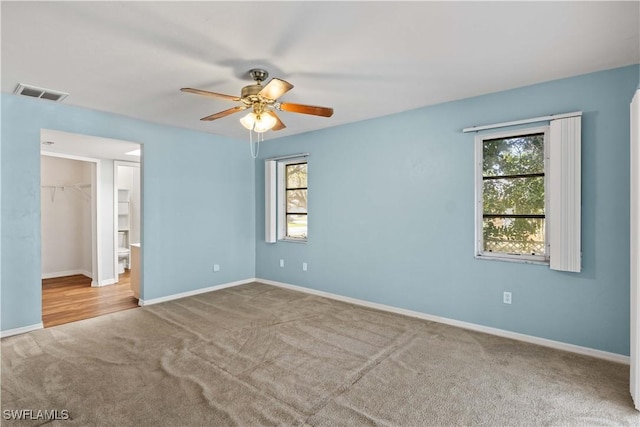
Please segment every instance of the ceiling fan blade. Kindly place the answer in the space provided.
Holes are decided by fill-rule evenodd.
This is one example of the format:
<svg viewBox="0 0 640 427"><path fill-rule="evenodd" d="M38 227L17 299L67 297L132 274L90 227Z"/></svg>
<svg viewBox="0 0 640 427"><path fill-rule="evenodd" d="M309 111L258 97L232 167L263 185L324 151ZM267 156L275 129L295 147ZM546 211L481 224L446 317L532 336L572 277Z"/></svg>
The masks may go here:
<svg viewBox="0 0 640 427"><path fill-rule="evenodd" d="M331 117L333 114L333 108L306 105L291 103L280 103L279 109L285 111L306 114L327 117Z"/></svg>
<svg viewBox="0 0 640 427"><path fill-rule="evenodd" d="M275 118L276 120L276 124L270 129L273 131L277 131L286 128L286 126L280 119L275 112L271 111L268 111L264 113L263 114L271 116Z"/></svg>
<svg viewBox="0 0 640 427"><path fill-rule="evenodd" d="M239 101L240 97L223 94L208 91L204 90L189 88L181 88L180 91L201 95L216 98L221 98L230 100L235 101Z"/></svg>
<svg viewBox="0 0 640 427"><path fill-rule="evenodd" d="M215 120L246 109L249 107L243 105L242 106L238 106L219 112L206 117L199 119L202 121L210 121Z"/></svg>
<svg viewBox="0 0 640 427"><path fill-rule="evenodd" d="M275 100L290 90L295 86L283 80L276 78L272 78L267 84L258 94L263 97L271 100Z"/></svg>

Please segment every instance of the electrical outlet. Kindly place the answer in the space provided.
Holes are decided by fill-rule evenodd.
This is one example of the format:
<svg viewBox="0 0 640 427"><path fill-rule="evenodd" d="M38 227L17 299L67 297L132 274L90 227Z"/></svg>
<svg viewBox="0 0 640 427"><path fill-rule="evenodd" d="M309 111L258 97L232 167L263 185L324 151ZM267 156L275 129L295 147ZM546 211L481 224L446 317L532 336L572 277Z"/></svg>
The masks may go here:
<svg viewBox="0 0 640 427"><path fill-rule="evenodd" d="M308 263L304 262L302 264L302 269L303 271L307 271L307 264Z"/></svg>
<svg viewBox="0 0 640 427"><path fill-rule="evenodd" d="M503 292L503 303L506 304L511 304L512 302L512 293L510 292Z"/></svg>
<svg viewBox="0 0 640 427"><path fill-rule="evenodd" d="M280 267L284 267L284 259L280 259L279 264Z"/></svg>
<svg viewBox="0 0 640 427"><path fill-rule="evenodd" d="M216 264L214 264L213 267L213 272L219 272L220 270L220 265Z"/></svg>

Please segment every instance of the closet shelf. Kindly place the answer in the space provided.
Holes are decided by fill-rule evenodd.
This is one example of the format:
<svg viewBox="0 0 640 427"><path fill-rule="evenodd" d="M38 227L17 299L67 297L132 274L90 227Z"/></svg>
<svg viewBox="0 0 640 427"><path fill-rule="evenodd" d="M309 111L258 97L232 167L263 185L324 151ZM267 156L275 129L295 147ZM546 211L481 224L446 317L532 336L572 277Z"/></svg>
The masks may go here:
<svg viewBox="0 0 640 427"><path fill-rule="evenodd" d="M117 208L118 235L119 243L118 253L119 263L120 261L120 257L128 268L130 265L130 257L131 253L129 248L131 227L130 222L130 207L131 209L129 189L118 189Z"/></svg>

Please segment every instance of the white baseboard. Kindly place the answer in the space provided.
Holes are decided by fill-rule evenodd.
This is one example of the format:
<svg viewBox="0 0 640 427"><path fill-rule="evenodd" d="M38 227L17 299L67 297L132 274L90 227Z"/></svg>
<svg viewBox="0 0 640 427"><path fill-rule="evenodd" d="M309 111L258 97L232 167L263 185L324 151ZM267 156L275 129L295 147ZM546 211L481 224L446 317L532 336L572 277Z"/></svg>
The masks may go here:
<svg viewBox="0 0 640 427"><path fill-rule="evenodd" d="M77 269L79 270L73 270L63 271L48 273L42 273L41 279L45 279L63 277L75 275L83 275L92 278L92 273L89 272L85 270Z"/></svg>
<svg viewBox="0 0 640 427"><path fill-rule="evenodd" d="M257 278L256 281L266 284L328 298L366 307L440 323L484 333L543 346L606 360L619 363L630 364L630 358L623 355L566 343L533 336L500 329L457 320L414 311L354 298L289 284L270 280Z"/></svg>
<svg viewBox="0 0 640 427"><path fill-rule="evenodd" d="M109 279L105 279L98 282L96 281L92 281L91 284L92 287L100 287L110 285L117 283L117 280L113 278Z"/></svg>
<svg viewBox="0 0 640 427"><path fill-rule="evenodd" d="M18 328L8 330L0 331L0 337L3 338L11 336L25 333L40 329L44 327L42 322L35 324Z"/></svg>
<svg viewBox="0 0 640 427"><path fill-rule="evenodd" d="M219 290L240 285L256 282L255 278L241 280L213 286L171 295L147 300L139 299L139 306L146 306L164 302L178 299L200 294Z"/></svg>

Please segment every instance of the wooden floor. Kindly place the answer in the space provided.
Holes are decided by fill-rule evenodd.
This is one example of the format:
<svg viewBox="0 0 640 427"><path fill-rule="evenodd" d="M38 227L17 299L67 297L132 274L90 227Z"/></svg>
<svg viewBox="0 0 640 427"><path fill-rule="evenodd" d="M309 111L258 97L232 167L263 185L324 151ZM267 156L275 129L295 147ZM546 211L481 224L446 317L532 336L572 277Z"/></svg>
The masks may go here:
<svg viewBox="0 0 640 427"><path fill-rule="evenodd" d="M130 288L130 271L126 270L125 274L121 274L117 284L100 287L91 287L91 279L82 275L78 275L42 280L42 315L45 328L62 324L99 316L110 313L138 307L138 302Z"/></svg>

